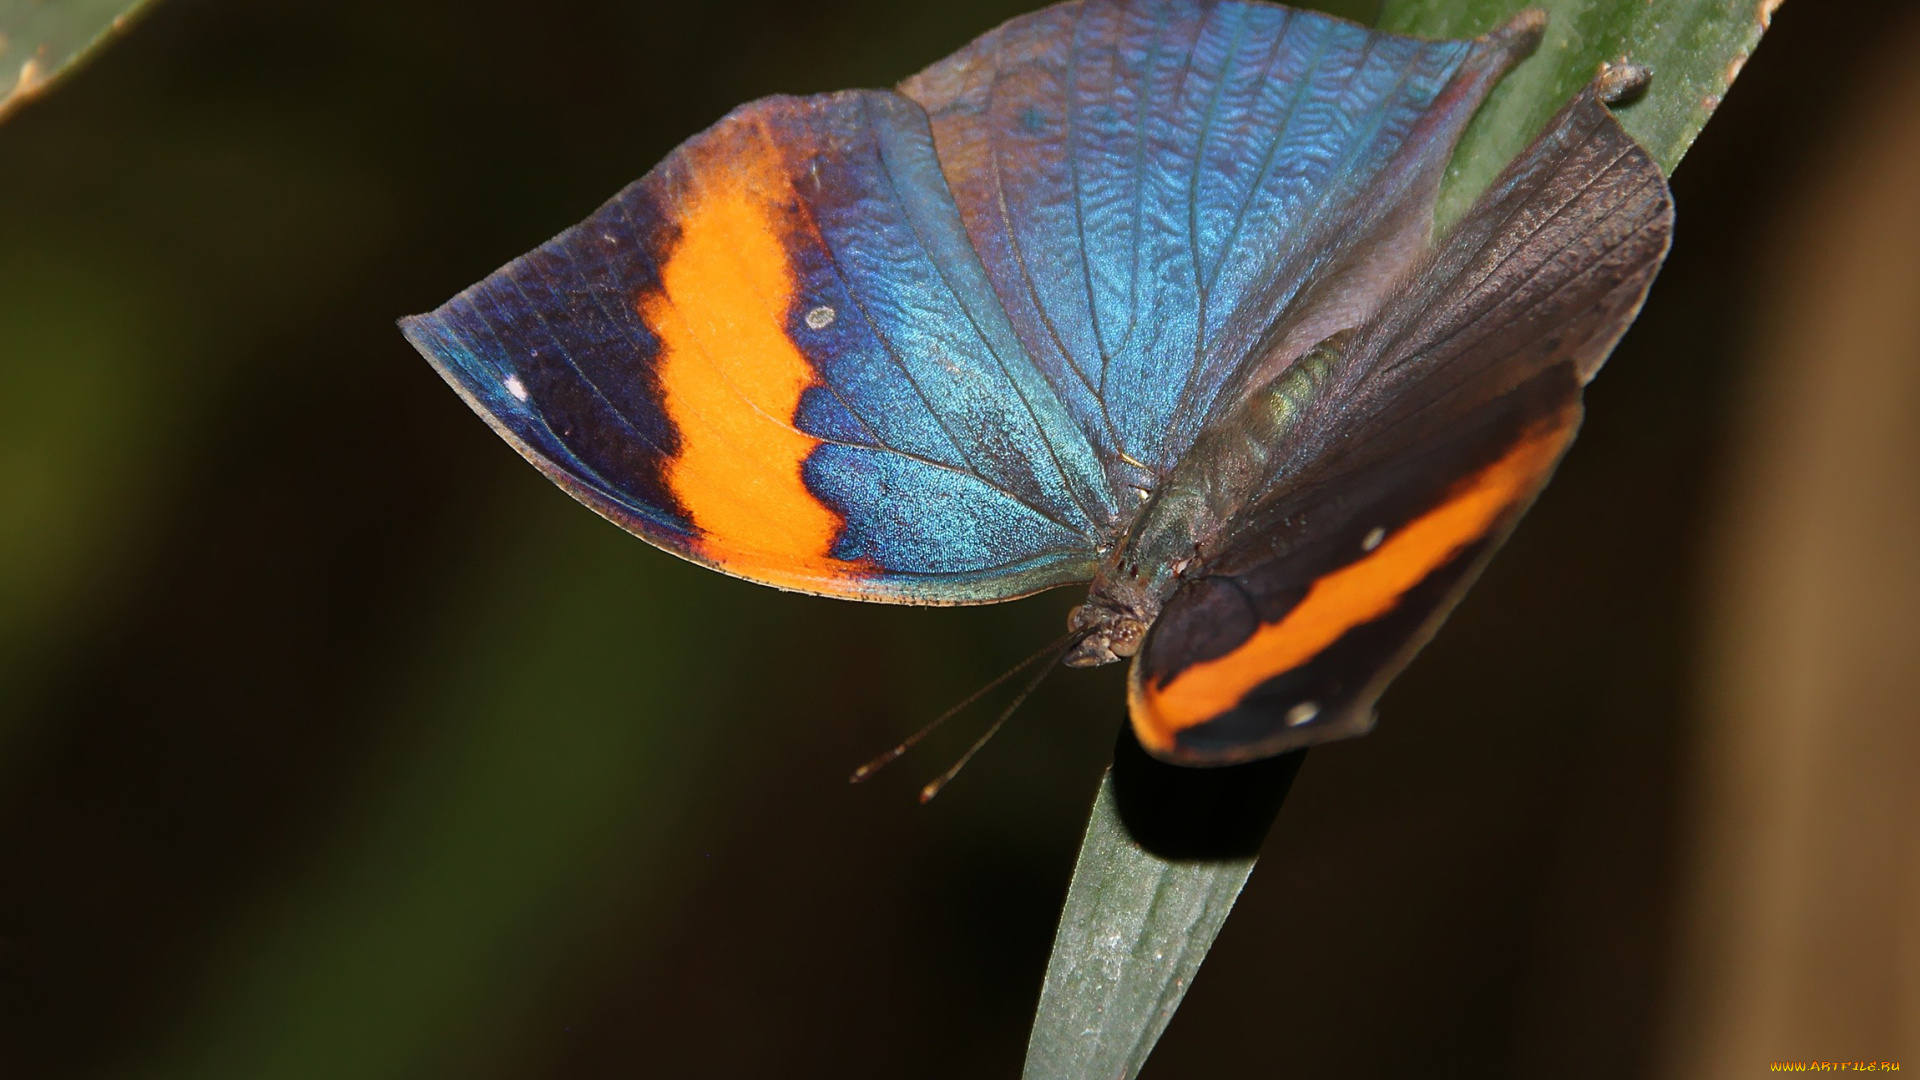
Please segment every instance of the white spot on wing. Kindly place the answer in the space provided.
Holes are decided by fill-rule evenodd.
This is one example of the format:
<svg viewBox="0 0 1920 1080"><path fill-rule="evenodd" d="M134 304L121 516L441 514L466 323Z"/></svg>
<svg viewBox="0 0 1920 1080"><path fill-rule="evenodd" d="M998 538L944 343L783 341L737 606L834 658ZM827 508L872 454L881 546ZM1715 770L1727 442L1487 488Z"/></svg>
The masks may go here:
<svg viewBox="0 0 1920 1080"><path fill-rule="evenodd" d="M1311 721L1319 714L1319 707L1316 702L1306 701L1295 705L1285 714L1285 722L1288 727L1298 727Z"/></svg>
<svg viewBox="0 0 1920 1080"><path fill-rule="evenodd" d="M1377 526L1366 534L1362 541L1361 546L1363 551L1370 552L1374 550L1382 543L1386 536L1386 529Z"/></svg>
<svg viewBox="0 0 1920 1080"><path fill-rule="evenodd" d="M509 375L504 381L504 386L513 397L522 402L529 400L529 394L525 386L517 375Z"/></svg>
<svg viewBox="0 0 1920 1080"><path fill-rule="evenodd" d="M837 313L833 307L821 305L810 309L803 318L809 328L816 330L822 330L831 325L837 319Z"/></svg>

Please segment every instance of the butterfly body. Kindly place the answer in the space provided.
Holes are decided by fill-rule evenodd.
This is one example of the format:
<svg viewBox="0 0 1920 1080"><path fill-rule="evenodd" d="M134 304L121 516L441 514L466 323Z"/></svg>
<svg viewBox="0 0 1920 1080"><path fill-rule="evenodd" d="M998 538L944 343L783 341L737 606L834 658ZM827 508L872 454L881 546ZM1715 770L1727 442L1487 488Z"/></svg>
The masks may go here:
<svg viewBox="0 0 1920 1080"><path fill-rule="evenodd" d="M1633 316L1666 249L1671 213L1663 179L1605 109L1615 84L1586 89L1449 234L1431 240L1432 205L1457 135L1495 82L1537 44L1544 17L1529 12L1473 41L1417 41L1265 3L1219 0L1076 0L1016 19L894 89L760 100L696 136L591 217L403 328L460 394L528 459L581 501L657 546L739 577L821 595L902 603L984 603L1089 582L1068 664L1133 660L1128 706L1143 746L1189 765L1229 763L1366 730L1377 694L1435 628L1538 491L1578 426L1580 392Z"/></svg>
<svg viewBox="0 0 1920 1080"><path fill-rule="evenodd" d="M1065 658L1070 667L1098 666L1132 656L1167 600L1188 574L1202 575L1249 505L1283 468L1286 458L1300 452L1300 424L1332 374L1331 367L1350 334L1344 331L1301 356L1269 384L1238 399L1219 421L1205 430L1165 478L1153 485L1133 526L1100 567L1090 587L1088 601L1070 615L1070 628L1086 633Z"/></svg>

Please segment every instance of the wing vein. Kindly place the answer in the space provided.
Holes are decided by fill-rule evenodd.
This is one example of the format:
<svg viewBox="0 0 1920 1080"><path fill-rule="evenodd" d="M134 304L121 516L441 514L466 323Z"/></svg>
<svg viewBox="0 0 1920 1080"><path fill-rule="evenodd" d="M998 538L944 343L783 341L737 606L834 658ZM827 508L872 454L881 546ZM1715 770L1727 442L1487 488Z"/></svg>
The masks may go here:
<svg viewBox="0 0 1920 1080"><path fill-rule="evenodd" d="M1085 531L1059 519L1051 512L1034 504L1030 500L982 474L939 411L935 408L923 389L881 331L868 308L851 288L837 254L826 240L810 205L795 192L795 202L803 211L810 231L819 243L848 297L888 357L959 455L966 461L966 467L947 465L941 466L957 473L973 477L984 485L1005 495L1065 530L1084 536ZM881 441L879 449L933 465L937 463ZM853 445L812 434L803 432L810 438L839 445ZM816 367L815 372L824 383L831 383L830 375Z"/></svg>
<svg viewBox="0 0 1920 1080"><path fill-rule="evenodd" d="M1068 64L1068 81L1066 97L1067 131L1066 159L1069 167L1075 216L1076 237L1075 252L1080 263L1087 296L1088 323L1100 361L1100 373L1095 393L1109 429L1116 432L1114 447L1123 450L1106 403L1105 384L1109 352L1097 314L1097 302L1085 222L1084 194L1078 152L1078 106L1081 41L1080 32L1087 6L1083 4L1075 10Z"/></svg>
<svg viewBox="0 0 1920 1080"><path fill-rule="evenodd" d="M1189 176L1187 207L1189 246L1196 289L1200 331L1195 338L1195 361L1199 358L1206 323L1205 314L1209 289L1203 268L1199 224L1199 191L1208 142L1211 138L1221 99L1225 92L1238 50L1245 38L1251 19L1251 9L1241 9L1241 18L1228 47L1227 56L1205 110ZM1288 8L1282 19L1290 20L1292 11ZM1284 35L1287 23L1283 21L1280 37Z"/></svg>
<svg viewBox="0 0 1920 1080"><path fill-rule="evenodd" d="M1312 56L1290 99L1284 115L1265 153L1245 196L1240 203L1207 283L1209 291L1217 283L1218 277L1244 226L1246 215L1270 175L1280 147L1290 134L1299 109L1310 90L1320 65L1324 60L1333 35L1327 33L1316 46ZM1270 57L1266 70L1270 75L1273 63L1286 36L1294 30L1291 10L1288 21L1276 43L1274 57Z"/></svg>
<svg viewBox="0 0 1920 1080"><path fill-rule="evenodd" d="M972 311L961 299L959 290L909 215L904 214L904 202L897 179L882 158L881 171L885 175L895 203L902 207L908 230L912 235L983 347L1012 389L1014 397L1019 401L1051 463L1055 474L1069 498L1089 523L1099 520L1101 516L1091 512L1082 501L1047 431L1008 365L1008 359L1001 356L976 320ZM873 125L870 102L865 108L869 126ZM1028 368L1039 375L1028 356ZM998 305L998 296L990 296L986 298Z"/></svg>
<svg viewBox="0 0 1920 1080"><path fill-rule="evenodd" d="M539 321L542 331L556 352L576 374L583 385L606 406L610 413L641 442L660 454L665 451L643 431L635 420L622 410L578 364L553 328L544 311L532 303L517 274L510 274L505 278ZM494 320L476 306L475 310L497 339L500 335Z"/></svg>
<svg viewBox="0 0 1920 1080"><path fill-rule="evenodd" d="M1560 217L1605 174L1612 171L1629 153L1624 149L1615 159L1602 169L1589 173L1575 192L1515 243L1487 273L1480 276L1466 292L1469 296L1492 278L1551 224ZM1481 323L1485 314L1499 308L1533 279L1524 278L1514 282L1478 309L1478 316L1467 320L1427 345L1418 355L1430 355ZM1588 230L1576 232L1539 262L1543 266L1551 263L1592 232ZM1521 312L1529 311L1582 275L1576 274L1522 308ZM1621 193L1601 217L1606 217L1645 188L1641 187ZM1415 359L1411 356L1384 370L1396 370ZM1485 337L1484 332L1480 337L1469 339L1462 348L1469 347ZM1509 223L1518 212L1517 208L1503 219L1502 224ZM1620 244L1614 244L1605 254L1611 254ZM1633 238L1631 232L1620 243ZM1478 250L1485 251L1487 245L1483 244ZM1488 242L1498 236L1497 231Z"/></svg>

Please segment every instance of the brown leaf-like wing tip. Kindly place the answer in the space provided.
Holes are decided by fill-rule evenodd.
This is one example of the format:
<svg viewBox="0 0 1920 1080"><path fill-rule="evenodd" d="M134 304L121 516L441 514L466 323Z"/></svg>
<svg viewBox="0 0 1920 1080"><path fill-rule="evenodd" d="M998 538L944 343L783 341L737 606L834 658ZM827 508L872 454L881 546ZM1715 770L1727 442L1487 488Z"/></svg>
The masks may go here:
<svg viewBox="0 0 1920 1080"><path fill-rule="evenodd" d="M1521 11L1503 25L1483 36L1483 40L1509 50L1522 57L1531 55L1539 46L1549 21L1547 12L1538 8L1528 8Z"/></svg>
<svg viewBox="0 0 1920 1080"><path fill-rule="evenodd" d="M1653 74L1650 67L1624 60L1602 63L1594 85L1595 94L1602 103L1611 106L1632 101L1644 93L1650 84Z"/></svg>

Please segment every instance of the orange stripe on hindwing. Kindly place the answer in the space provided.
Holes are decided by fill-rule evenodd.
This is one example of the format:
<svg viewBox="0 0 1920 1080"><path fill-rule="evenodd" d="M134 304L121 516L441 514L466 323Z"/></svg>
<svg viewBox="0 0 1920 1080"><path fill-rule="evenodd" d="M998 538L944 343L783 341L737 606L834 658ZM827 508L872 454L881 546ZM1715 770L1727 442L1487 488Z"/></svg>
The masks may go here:
<svg viewBox="0 0 1920 1080"><path fill-rule="evenodd" d="M1154 749L1171 750L1178 732L1207 722L1232 710L1261 683L1312 660L1354 628L1388 614L1405 594L1467 547L1492 532L1510 508L1530 496L1553 465L1573 431L1569 424L1534 430L1499 459L1454 488L1445 501L1388 536L1367 556L1315 579L1304 598L1278 622L1261 625L1229 654L1191 665L1157 686L1133 680L1130 710L1141 741Z"/></svg>
<svg viewBox="0 0 1920 1080"><path fill-rule="evenodd" d="M640 314L662 343L656 369L665 411L679 430L680 450L667 467L667 483L700 532L696 552L730 572L778 585L799 585L860 574L864 567L828 556L842 521L806 489L800 465L821 441L792 426L803 393L815 380L815 372L787 334L787 321L796 286L787 251L791 192L784 162L758 126L735 125L714 134L687 172L690 181L676 220L680 234L661 266L659 290L639 297Z"/></svg>

